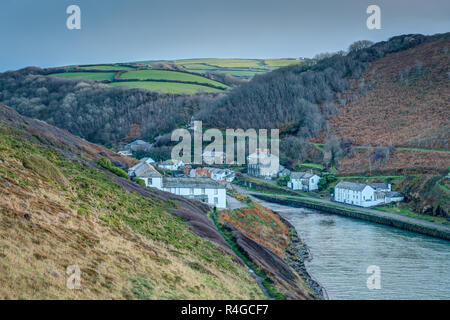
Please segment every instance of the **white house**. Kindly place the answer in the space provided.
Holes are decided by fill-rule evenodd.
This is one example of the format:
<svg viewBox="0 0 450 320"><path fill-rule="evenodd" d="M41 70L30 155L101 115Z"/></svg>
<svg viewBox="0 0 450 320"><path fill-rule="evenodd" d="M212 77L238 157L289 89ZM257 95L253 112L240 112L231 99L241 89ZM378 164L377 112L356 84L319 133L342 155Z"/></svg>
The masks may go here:
<svg viewBox="0 0 450 320"><path fill-rule="evenodd" d="M144 160L132 167L128 170L128 174L130 178L137 178L142 179L147 187L153 187L161 189L162 185L162 175L150 164Z"/></svg>
<svg viewBox="0 0 450 320"><path fill-rule="evenodd" d="M216 182L209 178L190 178L186 177L180 178L168 178L164 177L163 182L162 190L168 192L185 197L189 199L201 201L218 208L226 208L227 203L226 200L226 190L225 186Z"/></svg>
<svg viewBox="0 0 450 320"><path fill-rule="evenodd" d="M124 146L124 150L132 153L138 151L148 151L152 148L152 144L149 143L142 140L136 140Z"/></svg>
<svg viewBox="0 0 450 320"><path fill-rule="evenodd" d="M173 160L167 160L163 162L156 165L158 166L158 167L165 170L169 170L171 171L178 170L183 167L184 167L184 165L183 161Z"/></svg>
<svg viewBox="0 0 450 320"><path fill-rule="evenodd" d="M276 156L270 153L268 149L256 149L256 152L251 154L247 157L248 164L247 165L247 174L258 177L270 178L276 176L279 171L279 158Z"/></svg>
<svg viewBox="0 0 450 320"><path fill-rule="evenodd" d="M321 178L317 175L312 173L304 172L293 172L290 177L290 181L288 183L288 187L293 189L294 190L299 190L308 191L318 190L318 183L320 179Z"/></svg>
<svg viewBox="0 0 450 320"><path fill-rule="evenodd" d="M224 164L225 162L225 158L226 154L225 153L221 151L217 151L213 150L214 151L205 151L202 155L202 159L203 163L210 165L215 164Z"/></svg>
<svg viewBox="0 0 450 320"><path fill-rule="evenodd" d="M397 192L391 191L387 191L389 192L385 192L385 203L396 202L398 202L403 201L404 197L403 195Z"/></svg>
<svg viewBox="0 0 450 320"><path fill-rule="evenodd" d="M334 192L334 201L340 202L365 207L369 207L390 202L403 200L403 196L396 192L392 192L390 184L377 183L368 185L364 184L348 182L339 182L336 186Z"/></svg>
<svg viewBox="0 0 450 320"><path fill-rule="evenodd" d="M154 160L150 157L146 157L139 160L142 162L145 162L152 165L156 164L156 161Z"/></svg>
<svg viewBox="0 0 450 320"><path fill-rule="evenodd" d="M206 167L208 168L204 168L209 172L210 178L216 181L231 182L235 179L235 173L233 170L227 169L216 168Z"/></svg>

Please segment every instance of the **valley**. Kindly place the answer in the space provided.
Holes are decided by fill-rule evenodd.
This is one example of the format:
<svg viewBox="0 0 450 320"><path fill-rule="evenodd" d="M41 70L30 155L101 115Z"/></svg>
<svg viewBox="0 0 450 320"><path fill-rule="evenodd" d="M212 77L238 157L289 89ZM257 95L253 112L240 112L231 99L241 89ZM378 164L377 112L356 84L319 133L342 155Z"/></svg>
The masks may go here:
<svg viewBox="0 0 450 320"><path fill-rule="evenodd" d="M54 68L31 67L0 73L0 211L0 281L9 285L0 288L0 296L6 299L290 299L325 299L330 285L332 298L371 298L359 287L359 296L347 296L341 292L346 280L335 281L311 260L307 239L318 252L320 264L333 265L321 251L328 238L340 244L348 254L355 256L346 228L351 228L369 243L372 232L386 243L405 243L420 236L426 245L413 248L436 257L446 249L450 222L450 148L449 33L427 36L417 34L396 36L384 41L314 59L190 59L65 66ZM211 128L223 133L230 128L279 130L279 170L264 175L262 166L184 163L171 158L175 141L170 141L174 129L195 130L195 121L201 121L200 134ZM65 281L66 269L75 265L81 266L83 290L67 291ZM448 292L436 290L434 274L427 272L431 290L439 297L448 297ZM329 237L313 236L310 230L335 231ZM336 196L339 183L347 190L343 201ZM235 208L226 207L226 197L235 199ZM370 192L370 199L362 203L362 189ZM399 262L393 274L400 273L404 265ZM386 263L391 269L397 264L388 259ZM418 264L426 266L427 261L417 258ZM319 177L313 189L310 179ZM326 212L344 216L330 218ZM294 188L295 178L302 187ZM393 297L400 292L390 288ZM268 154L270 149L254 152ZM326 285L316 279L320 274ZM367 221L347 222L355 218Z"/></svg>

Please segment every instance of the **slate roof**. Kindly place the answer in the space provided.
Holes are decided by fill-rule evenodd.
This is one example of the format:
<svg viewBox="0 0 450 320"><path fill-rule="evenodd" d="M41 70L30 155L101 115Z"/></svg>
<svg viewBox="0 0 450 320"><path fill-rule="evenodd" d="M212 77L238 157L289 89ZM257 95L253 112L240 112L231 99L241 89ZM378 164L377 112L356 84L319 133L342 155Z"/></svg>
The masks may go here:
<svg viewBox="0 0 450 320"><path fill-rule="evenodd" d="M135 176L140 178L155 177L161 177L161 175L153 166L146 162L140 162L140 163L136 165L129 169L129 173L134 173Z"/></svg>
<svg viewBox="0 0 450 320"><path fill-rule="evenodd" d="M401 193L392 191L387 191L389 192L385 192L385 196L390 198L397 197L403 197L403 195Z"/></svg>
<svg viewBox="0 0 450 320"><path fill-rule="evenodd" d="M309 179L315 175L315 174L307 172L295 172L291 173L291 180L296 179Z"/></svg>
<svg viewBox="0 0 450 320"><path fill-rule="evenodd" d="M200 188L210 188L223 189L226 187L220 184L213 180L209 178L195 178L185 177L175 178L163 177L163 188Z"/></svg>
<svg viewBox="0 0 450 320"><path fill-rule="evenodd" d="M157 163L150 157L146 157L144 158L143 158L139 161L144 162L146 162L151 164L153 163Z"/></svg>
<svg viewBox="0 0 450 320"><path fill-rule="evenodd" d="M348 182L344 182L342 181L338 183L335 188L348 189L348 190L357 191L361 191L368 185L358 183Z"/></svg>
<svg viewBox="0 0 450 320"><path fill-rule="evenodd" d="M372 188L377 189L383 189L387 190L388 189L388 185L384 183L371 183L373 184L369 184Z"/></svg>

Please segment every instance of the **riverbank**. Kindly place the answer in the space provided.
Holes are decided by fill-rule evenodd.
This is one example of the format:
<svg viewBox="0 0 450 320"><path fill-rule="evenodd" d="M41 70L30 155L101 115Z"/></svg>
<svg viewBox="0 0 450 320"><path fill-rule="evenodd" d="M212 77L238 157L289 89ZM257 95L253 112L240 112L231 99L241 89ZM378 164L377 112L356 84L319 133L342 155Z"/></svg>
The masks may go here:
<svg viewBox="0 0 450 320"><path fill-rule="evenodd" d="M261 281L257 282L264 287L264 291L269 299L323 299L327 296L322 286L310 276L306 269L305 262L311 257L307 247L301 240L294 227L277 213L261 205L257 201L245 196L234 194L243 206L235 209L223 210L210 214L219 231L236 253Z"/></svg>
<svg viewBox="0 0 450 320"><path fill-rule="evenodd" d="M264 201L276 203L292 207L303 207L340 215L394 227L446 240L450 241L450 230L447 228L438 228L418 221L412 222L405 219L396 218L392 216L383 215L383 213L378 214L371 212L358 210L357 208L351 208L322 203L312 200L301 199L283 198L274 196L259 194L250 194L256 198Z"/></svg>
<svg viewBox="0 0 450 320"><path fill-rule="evenodd" d="M319 299L329 299L325 288L315 279L312 276L308 271L304 262L312 260L312 256L307 245L302 241L297 232L294 226L280 215L279 215L282 220L285 224L289 226L290 230L291 238L290 236L291 242L289 247L286 251L286 263L294 269L314 292ZM275 210L274 212L278 214Z"/></svg>

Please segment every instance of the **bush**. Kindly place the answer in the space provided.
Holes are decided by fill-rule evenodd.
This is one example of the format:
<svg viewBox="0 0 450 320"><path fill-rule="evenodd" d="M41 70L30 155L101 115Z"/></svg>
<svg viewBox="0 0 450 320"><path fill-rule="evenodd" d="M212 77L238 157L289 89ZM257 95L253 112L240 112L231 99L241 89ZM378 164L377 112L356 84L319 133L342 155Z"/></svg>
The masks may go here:
<svg viewBox="0 0 450 320"><path fill-rule="evenodd" d="M140 185L145 187L146 185L144 181L145 180L140 179L135 177L135 178L132 179L132 181Z"/></svg>
<svg viewBox="0 0 450 320"><path fill-rule="evenodd" d="M286 177L282 177L277 180L277 184L280 186L286 186L289 180L290 180L290 176L284 176Z"/></svg>
<svg viewBox="0 0 450 320"><path fill-rule="evenodd" d="M119 168L114 166L108 158L105 157L98 159L97 163L104 168L120 177L126 178L127 179L129 178L127 173L123 170Z"/></svg>
<svg viewBox="0 0 450 320"><path fill-rule="evenodd" d="M319 187L319 191L323 191L327 189L328 185L336 181L337 181L337 179L334 174L328 173L324 173L322 177L319 181L318 186Z"/></svg>

